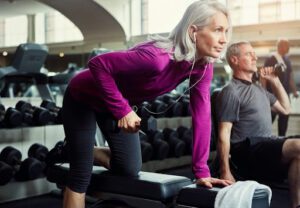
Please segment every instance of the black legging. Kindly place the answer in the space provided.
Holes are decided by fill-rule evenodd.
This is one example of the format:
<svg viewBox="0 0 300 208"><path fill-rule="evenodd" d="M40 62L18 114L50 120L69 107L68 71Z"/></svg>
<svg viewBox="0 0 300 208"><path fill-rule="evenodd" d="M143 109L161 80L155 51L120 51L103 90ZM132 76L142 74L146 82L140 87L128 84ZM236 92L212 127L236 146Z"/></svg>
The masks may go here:
<svg viewBox="0 0 300 208"><path fill-rule="evenodd" d="M63 106L63 122L67 143L70 149L69 155L70 161L70 168L67 186L73 191L80 193L86 192L90 180L93 164L93 148L95 143L96 123L98 124L109 145L111 152L111 157L110 164L111 170L114 174L130 176L136 176L140 170L142 164L140 144L138 133L126 133L122 131L119 133L112 133L107 131L104 127L104 123L106 119L111 118L108 113L104 113L100 114L95 112L94 110L82 103L74 100L70 94L69 89L67 89L64 97Z"/></svg>

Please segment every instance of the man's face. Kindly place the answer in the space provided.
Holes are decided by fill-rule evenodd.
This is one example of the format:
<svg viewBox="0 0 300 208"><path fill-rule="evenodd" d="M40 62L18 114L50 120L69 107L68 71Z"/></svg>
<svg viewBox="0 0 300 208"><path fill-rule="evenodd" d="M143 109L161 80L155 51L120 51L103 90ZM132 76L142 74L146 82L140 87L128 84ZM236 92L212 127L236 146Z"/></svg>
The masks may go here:
<svg viewBox="0 0 300 208"><path fill-rule="evenodd" d="M282 55L282 56L286 55L289 51L289 42L287 41L281 41L278 46L278 53Z"/></svg>
<svg viewBox="0 0 300 208"><path fill-rule="evenodd" d="M240 54L241 55L237 56L237 61L238 69L247 73L252 73L257 72L257 67L256 65L257 57L251 45L249 44L244 44L240 46Z"/></svg>

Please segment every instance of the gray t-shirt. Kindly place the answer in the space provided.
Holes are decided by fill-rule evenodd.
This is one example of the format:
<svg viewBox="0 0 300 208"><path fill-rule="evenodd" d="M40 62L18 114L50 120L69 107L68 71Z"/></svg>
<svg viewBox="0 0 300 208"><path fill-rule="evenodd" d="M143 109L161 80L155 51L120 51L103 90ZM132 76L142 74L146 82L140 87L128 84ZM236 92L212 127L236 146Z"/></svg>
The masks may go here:
<svg viewBox="0 0 300 208"><path fill-rule="evenodd" d="M218 109L219 121L228 122L232 122L233 124L231 135L231 143L235 143L243 141L248 137L268 137L272 136L271 106L277 101L276 97L272 94L267 91L262 87L256 84L243 80L233 78L229 84L224 87L218 97L218 101L220 106Z"/></svg>

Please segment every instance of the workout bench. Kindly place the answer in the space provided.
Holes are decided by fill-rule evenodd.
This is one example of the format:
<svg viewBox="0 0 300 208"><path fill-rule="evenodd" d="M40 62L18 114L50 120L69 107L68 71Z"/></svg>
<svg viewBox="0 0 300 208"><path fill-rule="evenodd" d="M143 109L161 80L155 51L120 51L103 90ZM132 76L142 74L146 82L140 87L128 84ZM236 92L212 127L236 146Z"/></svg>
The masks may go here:
<svg viewBox="0 0 300 208"><path fill-rule="evenodd" d="M87 194L100 200L116 200L121 201L132 207L139 208L165 208L169 207L186 208L194 208L198 207L203 208L214 208L214 203L216 195L220 188L215 188L209 189L192 184L191 180L185 177L146 172L141 171L137 177L130 177L113 175L105 168L93 166L93 170L90 185L88 189ZM48 181L56 183L60 187L64 187L66 184L68 172L68 165L64 164L65 165L57 165L48 168L47 175ZM269 208L268 197L266 193L255 192L253 197L252 208Z"/></svg>
<svg viewBox="0 0 300 208"><path fill-rule="evenodd" d="M172 206L178 193L183 187L192 184L191 180L185 177L146 172L141 171L137 177L130 177L113 175L109 171L102 167L98 167L94 166L90 183L87 194L102 200L112 200L117 199L124 202L130 206L134 207L149 208L164 208ZM65 186L66 184L68 172L68 165L64 164L65 165L57 165L48 168L47 175L47 179L51 182L57 183L58 187Z"/></svg>

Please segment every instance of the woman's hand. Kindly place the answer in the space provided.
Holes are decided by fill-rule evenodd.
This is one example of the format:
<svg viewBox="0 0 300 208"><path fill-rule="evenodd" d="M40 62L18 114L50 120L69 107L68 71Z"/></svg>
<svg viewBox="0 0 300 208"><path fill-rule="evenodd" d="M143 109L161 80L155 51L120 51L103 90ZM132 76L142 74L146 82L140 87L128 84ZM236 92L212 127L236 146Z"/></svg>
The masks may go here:
<svg viewBox="0 0 300 208"><path fill-rule="evenodd" d="M236 181L231 172L229 171L230 172L222 173L220 175L220 179L226 180L227 181L231 181L232 183L236 182Z"/></svg>
<svg viewBox="0 0 300 208"><path fill-rule="evenodd" d="M125 131L126 132L130 133L134 133L138 131L140 127L141 118L137 116L137 115L134 111L130 111L129 113L118 121L118 127Z"/></svg>
<svg viewBox="0 0 300 208"><path fill-rule="evenodd" d="M209 177L205 178L200 178L196 180L196 184L199 185L209 188L212 188L214 186L227 186L233 184L233 182L229 180L225 180Z"/></svg>

